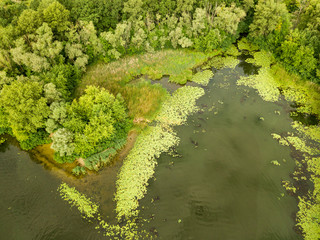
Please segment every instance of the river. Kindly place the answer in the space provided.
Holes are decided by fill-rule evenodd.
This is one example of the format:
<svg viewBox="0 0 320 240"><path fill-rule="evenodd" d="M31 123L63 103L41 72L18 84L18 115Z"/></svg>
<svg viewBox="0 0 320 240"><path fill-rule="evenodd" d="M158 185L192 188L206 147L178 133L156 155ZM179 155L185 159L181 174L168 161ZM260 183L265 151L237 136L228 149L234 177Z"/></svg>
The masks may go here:
<svg viewBox="0 0 320 240"><path fill-rule="evenodd" d="M281 146L270 134L291 131L290 104L283 100L276 103L264 102L253 89L236 85L237 78L253 73L257 70L250 64L243 61L234 69L213 70L215 74L205 89L206 93L198 102L200 110L188 118L188 124L176 128L178 135L181 139L180 144L175 150L179 157L174 157L169 154L164 154L159 158L155 176L150 182L147 195L141 202L141 216L149 221L144 227L164 240L185 240L189 239L204 240L295 240L303 239L294 230L297 202L293 197L289 196L281 185L281 180L290 180L289 175L294 171L295 161L291 155L289 147ZM113 199L115 176L121 164L120 162L100 172L81 179L71 178L59 173L55 170L46 168L34 159L32 154L20 150L11 139L0 146L0 235L7 240L38 240L106 239L94 229L95 225L82 219L77 209L71 207L59 197L57 189L62 180L75 187L100 204L104 215L108 215L110 220L115 217ZM280 166L272 164L275 159L279 162Z"/></svg>

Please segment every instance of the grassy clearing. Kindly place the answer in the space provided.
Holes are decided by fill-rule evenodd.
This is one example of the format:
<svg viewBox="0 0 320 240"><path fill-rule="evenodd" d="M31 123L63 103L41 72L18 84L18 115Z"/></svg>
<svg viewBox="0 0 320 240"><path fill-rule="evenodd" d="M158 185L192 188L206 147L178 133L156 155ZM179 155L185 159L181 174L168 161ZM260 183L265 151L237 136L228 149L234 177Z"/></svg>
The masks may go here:
<svg viewBox="0 0 320 240"><path fill-rule="evenodd" d="M152 120L159 108L161 103L167 96L166 90L159 85L149 83L143 79L136 80L143 75L154 80L159 79L165 75L169 75L169 81L180 84L184 84L193 77L192 73L192 69L204 63L210 56L204 53L184 50L164 50L153 53L149 53L141 55L129 56L114 62L106 64L102 63L89 67L76 91L76 96L81 96L88 85L93 85L105 88L115 95L120 93L126 101L129 111L129 115L138 121L142 119Z"/></svg>

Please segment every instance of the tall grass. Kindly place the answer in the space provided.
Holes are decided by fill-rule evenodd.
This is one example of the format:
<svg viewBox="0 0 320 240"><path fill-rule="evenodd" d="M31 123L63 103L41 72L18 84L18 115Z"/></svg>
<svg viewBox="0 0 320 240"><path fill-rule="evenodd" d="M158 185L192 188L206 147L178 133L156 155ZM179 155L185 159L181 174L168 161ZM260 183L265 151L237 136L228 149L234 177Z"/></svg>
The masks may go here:
<svg viewBox="0 0 320 240"><path fill-rule="evenodd" d="M153 53L149 53L141 55L129 56L108 64L100 63L89 67L80 84L76 91L77 96L82 95L86 86L91 85L99 86L105 88L115 95L120 93L126 101L129 111L129 115L133 118L144 118L152 120L159 108L161 103L167 96L166 90L159 85L153 85L144 81L140 82L132 81L144 75L153 80L159 79L165 75L169 75L169 81L184 85L187 81L192 79L192 70L196 67L202 64L210 57L204 53L184 50L164 50Z"/></svg>

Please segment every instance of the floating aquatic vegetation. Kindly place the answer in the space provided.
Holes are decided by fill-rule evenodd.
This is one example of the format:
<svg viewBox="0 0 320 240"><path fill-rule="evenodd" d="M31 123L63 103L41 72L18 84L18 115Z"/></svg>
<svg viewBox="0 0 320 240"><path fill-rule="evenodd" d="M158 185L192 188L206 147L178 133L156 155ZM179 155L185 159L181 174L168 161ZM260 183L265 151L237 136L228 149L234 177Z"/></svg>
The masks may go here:
<svg viewBox="0 0 320 240"><path fill-rule="evenodd" d="M102 220L101 215L98 210L99 206L91 201L91 199L86 196L78 191L74 188L72 188L65 183L62 183L58 189L61 197L73 206L76 206L83 215L83 217L88 219L92 222L94 219L98 224L95 228L103 231L105 236L111 237L113 239L119 239L117 240L124 239L128 240L139 239L152 239L152 237L144 231L138 231L138 225L133 220L128 220L124 223L120 225L116 224L108 224L106 221Z"/></svg>
<svg viewBox="0 0 320 240"><path fill-rule="evenodd" d="M283 182L282 180L282 183L285 189L290 192L295 193L296 193L296 189L297 190L290 181L288 181L284 180Z"/></svg>
<svg viewBox="0 0 320 240"><path fill-rule="evenodd" d="M292 123L292 127L301 133L303 133L311 139L316 142L320 143L320 127L316 125L310 126L306 126L301 123L297 121L295 121Z"/></svg>
<svg viewBox="0 0 320 240"><path fill-rule="evenodd" d="M246 77L242 77L237 81L237 85L242 85L246 86L251 87L257 90L259 95L261 96L263 100L273 102L279 101L278 100L280 96L280 93L277 87L277 84L273 77L273 76L269 69L263 68L262 67L257 75L253 75Z"/></svg>
<svg viewBox="0 0 320 240"><path fill-rule="evenodd" d="M270 134L274 137L273 138L279 141L279 145L280 144L284 146L289 146L289 143L285 140L287 139L283 138L279 135L275 133Z"/></svg>
<svg viewBox="0 0 320 240"><path fill-rule="evenodd" d="M258 52L253 53L253 58L250 58L246 59L246 62L255 64L255 65L264 67L265 68L270 68L270 66L274 61L273 57L270 53L263 50Z"/></svg>
<svg viewBox="0 0 320 240"><path fill-rule="evenodd" d="M289 146L289 144L286 140L285 137L281 137L279 134L273 133L271 134L274 139L278 140L279 144L285 146Z"/></svg>
<svg viewBox="0 0 320 240"><path fill-rule="evenodd" d="M235 68L240 62L240 60L236 59L237 58L230 56L226 56L228 57L223 58L223 63L225 68Z"/></svg>
<svg viewBox="0 0 320 240"><path fill-rule="evenodd" d="M197 99L204 95L204 89L197 87L185 86L178 89L174 92L172 96L168 98L164 101L156 120L162 123L170 125L181 125L187 120L187 116L192 113L198 110L195 104Z"/></svg>
<svg viewBox="0 0 320 240"><path fill-rule="evenodd" d="M162 152L166 152L180 141L172 129L163 127L158 125L159 126L151 127L141 133L141 134L137 139L134 147L124 161L123 166L121 167L117 182L117 190L115 195L115 199L117 203L116 210L120 219L123 216L127 217L136 216L138 212L136 209L139 205L139 200L142 199L147 190L148 180L153 176L155 167L157 163L156 160Z"/></svg>
<svg viewBox="0 0 320 240"><path fill-rule="evenodd" d="M281 164L276 160L272 160L271 162L273 165L280 166Z"/></svg>
<svg viewBox="0 0 320 240"><path fill-rule="evenodd" d="M284 146L290 146L290 145L296 149L296 150L301 152L304 153L308 153L309 155L313 155L320 154L320 149L318 149L315 145L315 147L309 144L307 144L307 140L297 136L294 136L292 133L291 136L283 137L280 136L280 135L273 133L272 134L273 138L279 141L279 145L280 144Z"/></svg>
<svg viewBox="0 0 320 240"><path fill-rule="evenodd" d="M74 188L70 187L65 183L63 183L59 186L58 191L60 192L60 196L69 203L73 206L77 207L80 212L80 213L84 214L85 219L86 218L93 218L98 212L98 210L99 206L95 203L92 202L90 198L87 197L83 194L79 192Z"/></svg>
<svg viewBox="0 0 320 240"><path fill-rule="evenodd" d="M301 152L304 152L310 154L308 155L313 155L320 154L320 149L315 148L307 145L305 140L299 137L295 136L289 136L287 137L286 138L287 142L291 144L295 149Z"/></svg>
<svg viewBox="0 0 320 240"><path fill-rule="evenodd" d="M205 86L207 86L209 82L209 81L213 76L214 75L212 71L210 70L204 70L204 71L196 73L192 78L191 81L202 85Z"/></svg>
<svg viewBox="0 0 320 240"><path fill-rule="evenodd" d="M228 68L235 68L240 62L240 60L239 60L233 56L227 56L225 57L221 56L216 56L214 57L208 61L207 62L202 68L205 69L209 69L213 67L217 69Z"/></svg>

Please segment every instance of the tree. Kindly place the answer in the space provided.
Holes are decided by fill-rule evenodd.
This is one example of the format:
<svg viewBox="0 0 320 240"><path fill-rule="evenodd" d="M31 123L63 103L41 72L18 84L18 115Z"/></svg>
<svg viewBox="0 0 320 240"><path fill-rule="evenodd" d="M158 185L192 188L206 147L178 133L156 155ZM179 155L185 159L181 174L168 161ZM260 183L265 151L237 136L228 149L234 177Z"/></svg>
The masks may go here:
<svg viewBox="0 0 320 240"><path fill-rule="evenodd" d="M36 34L29 35L29 39L20 38L15 41L16 47L11 49L10 52L11 52L13 61L19 65L24 65L29 69L35 72L42 72L50 69L51 66L56 64L58 60L63 57L59 54L62 51L63 47L62 43L58 41L54 41L54 37L51 29L47 23L43 23L43 25L36 30Z"/></svg>
<svg viewBox="0 0 320 240"><path fill-rule="evenodd" d="M213 22L214 27L215 27L230 34L235 35L238 28L238 26L240 22L246 15L245 11L243 9L239 8L234 4L233 4L229 7L227 7L223 4L216 8L216 16L214 19L214 24Z"/></svg>
<svg viewBox="0 0 320 240"><path fill-rule="evenodd" d="M317 61L314 57L314 51L312 47L308 46L308 40L306 34L296 29L296 30L291 33L281 45L281 51L279 55L284 64L293 72L297 72L298 73L305 78L310 78L317 65Z"/></svg>
<svg viewBox="0 0 320 240"><path fill-rule="evenodd" d="M131 34L130 34L132 26L131 22L124 21L123 23L118 23L115 30L114 31L104 32L100 35L104 39L111 45L112 49L108 51L108 54L112 57L116 59L117 59L124 53L125 53L130 41Z"/></svg>
<svg viewBox="0 0 320 240"><path fill-rule="evenodd" d="M98 88L90 85L85 91L85 94L81 96L78 100L74 100L71 105L67 109L67 118L63 124L63 126L74 134L75 154L86 157L95 153L97 148L102 144L107 148L106 143L111 143L117 136L118 132L125 131L128 125L128 116L122 99L115 97L103 88Z"/></svg>
<svg viewBox="0 0 320 240"><path fill-rule="evenodd" d="M53 2L49 4L46 8L44 8L41 14L42 14L43 21L46 22L53 31L59 34L61 34L66 31L69 27L71 23L69 21L69 16L70 12L61 4L57 1L53 1Z"/></svg>
<svg viewBox="0 0 320 240"><path fill-rule="evenodd" d="M288 21L288 15L289 17L288 11L285 4L280 1L282 0L259 0L259 1L255 8L254 18L252 23L250 26L250 33L253 37L266 36L278 28L280 28L284 21Z"/></svg>
<svg viewBox="0 0 320 240"><path fill-rule="evenodd" d="M42 72L47 70L51 67L47 59L34 53L30 52L30 48L26 45L24 39L20 38L15 41L15 43L16 47L11 49L10 52L12 56L12 60L17 64L19 65L23 65L28 69L26 70L31 70L35 72Z"/></svg>
<svg viewBox="0 0 320 240"><path fill-rule="evenodd" d="M25 9L19 17L18 22L17 21L19 31L23 34L31 34L33 33L41 26L42 22L42 21L38 12L31 9Z"/></svg>
<svg viewBox="0 0 320 240"><path fill-rule="evenodd" d="M206 10L201 8L197 8L193 17L192 26L193 36L196 37L199 35L203 35L202 34L206 28L207 24Z"/></svg>
<svg viewBox="0 0 320 240"><path fill-rule="evenodd" d="M74 137L73 133L64 128L60 128L53 134L52 138L53 144L52 142L51 148L55 150L61 157L67 156L71 156L72 155L75 148L75 144L73 143Z"/></svg>
<svg viewBox="0 0 320 240"><path fill-rule="evenodd" d="M46 57L46 58L53 66L56 62L56 60L63 48L63 44L60 42L56 40L54 42L54 37L53 33L51 29L47 23L43 23L43 25L37 29L36 34L36 35L30 38L34 41L31 44L33 52L34 53L42 57Z"/></svg>
<svg viewBox="0 0 320 240"><path fill-rule="evenodd" d="M47 99L43 95L43 87L40 83L32 81L26 78L22 78L24 79L17 80L11 83L11 85L5 85L2 90L0 96L0 105L3 109L9 126L12 130L16 138L20 141L27 140L30 133L35 133L39 129L44 127L46 119L50 112L49 108L47 105Z"/></svg>
<svg viewBox="0 0 320 240"><path fill-rule="evenodd" d="M124 0L92 0L88 1L78 0L71 0L73 1L68 1L71 5L69 9L71 13L70 16L74 22L80 21L84 21L88 22L92 21L94 25L97 29L100 32L108 30L111 28L115 28L117 23L121 21L121 13L123 6Z"/></svg>
<svg viewBox="0 0 320 240"><path fill-rule="evenodd" d="M143 3L143 1L141 0L126 0L128 1L124 3L123 12L124 13L128 15L127 19L133 21L137 19L141 16L143 12L143 7L142 9Z"/></svg>

